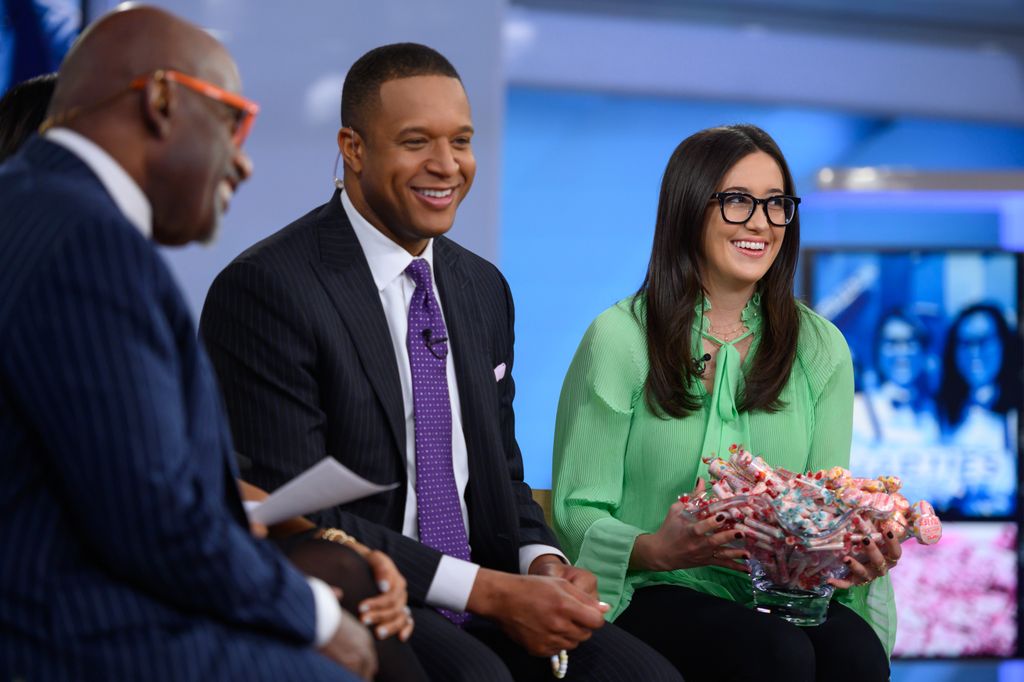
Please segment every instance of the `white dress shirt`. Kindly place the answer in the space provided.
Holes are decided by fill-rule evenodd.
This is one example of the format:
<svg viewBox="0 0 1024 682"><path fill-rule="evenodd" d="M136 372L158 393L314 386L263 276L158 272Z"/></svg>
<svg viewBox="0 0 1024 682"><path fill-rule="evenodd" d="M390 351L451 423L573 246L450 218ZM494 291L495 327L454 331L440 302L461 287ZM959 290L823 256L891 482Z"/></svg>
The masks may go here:
<svg viewBox="0 0 1024 682"><path fill-rule="evenodd" d="M416 474L414 409L411 370L406 342L408 327L408 314L415 284L405 271L415 257L375 228L356 210L346 193L342 190L340 200L366 258L384 310L394 350L402 391L405 417L407 489L402 533L408 537L418 540L418 524L415 486ZM464 612L479 565L446 555L442 559L425 599L431 605ZM462 425L460 401L451 344L445 361L452 415L452 459L462 518L469 536L469 522L465 494L469 478L468 454ZM545 554L555 554L566 560L560 551L548 545L533 544L521 547L519 551L521 573L526 573L534 559ZM433 253L433 240L429 240L422 254L416 257L425 259L430 267L434 293L443 317L444 313L434 274Z"/></svg>
<svg viewBox="0 0 1024 682"><path fill-rule="evenodd" d="M103 149L87 138L67 128L54 128L45 133L44 138L66 149L80 159L96 176L128 221L147 238L152 237L152 208L146 196L138 185L124 169ZM316 616L314 644L319 647L328 642L336 632L341 622L340 606L330 587L318 578L306 576L315 602Z"/></svg>

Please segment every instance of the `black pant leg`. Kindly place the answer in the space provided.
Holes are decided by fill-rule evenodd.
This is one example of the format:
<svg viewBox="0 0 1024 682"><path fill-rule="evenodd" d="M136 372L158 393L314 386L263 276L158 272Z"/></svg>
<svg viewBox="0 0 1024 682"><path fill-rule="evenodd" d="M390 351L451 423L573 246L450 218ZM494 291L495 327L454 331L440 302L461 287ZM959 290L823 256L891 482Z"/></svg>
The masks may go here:
<svg viewBox="0 0 1024 682"><path fill-rule="evenodd" d="M650 647L615 625L608 623L593 632L592 636L569 653L569 663L566 678L567 682L682 682L682 677L672 664ZM508 637L496 623L474 617L467 625L467 631L495 652L506 664L516 682L554 682L549 658L532 656L520 645Z"/></svg>
<svg viewBox="0 0 1024 682"><path fill-rule="evenodd" d="M660 585L637 589L630 605L616 620L616 624L657 650L675 665L688 682L700 682L712 680L749 681L810 682L815 679L815 653L810 639L800 628L774 616L753 611L739 604L683 587Z"/></svg>
<svg viewBox="0 0 1024 682"><path fill-rule="evenodd" d="M889 679L890 673L889 661L881 641L866 621L850 609L835 601L830 604L827 620L820 626L804 629L805 633L811 641L816 653L816 679L823 682L884 682Z"/></svg>
<svg viewBox="0 0 1024 682"><path fill-rule="evenodd" d="M409 642L430 678L435 682L513 682L514 678L499 653L494 651L484 643L464 630L457 627L432 608L412 606L412 612L417 626Z"/></svg>

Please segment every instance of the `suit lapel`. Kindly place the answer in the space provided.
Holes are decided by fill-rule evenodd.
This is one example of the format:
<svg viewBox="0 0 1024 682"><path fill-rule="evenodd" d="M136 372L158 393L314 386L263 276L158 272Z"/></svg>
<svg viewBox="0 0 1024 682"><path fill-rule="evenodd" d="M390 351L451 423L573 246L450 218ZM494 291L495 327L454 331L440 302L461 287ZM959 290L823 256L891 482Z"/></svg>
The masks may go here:
<svg viewBox="0 0 1024 682"><path fill-rule="evenodd" d="M398 452L404 455L406 447L404 404L392 341L377 289L364 254L336 192L330 202L322 208L317 218L317 230L321 261L315 265L318 277L327 291L351 335L356 351L388 421Z"/></svg>
<svg viewBox="0 0 1024 682"><path fill-rule="evenodd" d="M478 304L473 292L472 283L459 262L458 254L441 238L435 241L434 269L452 349L461 407L463 431L466 439L469 456L470 481L478 480L482 472L478 470L489 459L478 455L493 449L487 445L487 427L493 424L497 406L493 404L493 392L489 395L481 381L482 377L492 376L488 360Z"/></svg>

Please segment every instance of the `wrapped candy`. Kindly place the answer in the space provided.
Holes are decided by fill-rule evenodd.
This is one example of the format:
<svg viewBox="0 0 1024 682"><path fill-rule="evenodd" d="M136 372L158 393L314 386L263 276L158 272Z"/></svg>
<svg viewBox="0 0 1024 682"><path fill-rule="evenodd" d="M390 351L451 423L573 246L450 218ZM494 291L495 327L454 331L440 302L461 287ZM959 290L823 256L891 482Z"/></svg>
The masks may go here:
<svg viewBox="0 0 1024 682"><path fill-rule="evenodd" d="M726 527L743 531L742 544L751 556L751 564L778 586L796 590L814 590L825 584L829 578L846 576L848 570L842 559L850 555L859 561L866 559L860 552L866 537L879 544L890 531L901 543L913 536L920 544L935 544L941 536L941 524L929 502L920 501L912 505L899 492L902 481L892 476L869 479L857 478L841 467L801 474L770 466L761 458L733 445L728 459L706 458L711 481L711 495L697 500L683 495L684 513L693 518L704 519L725 512L728 518Z"/></svg>

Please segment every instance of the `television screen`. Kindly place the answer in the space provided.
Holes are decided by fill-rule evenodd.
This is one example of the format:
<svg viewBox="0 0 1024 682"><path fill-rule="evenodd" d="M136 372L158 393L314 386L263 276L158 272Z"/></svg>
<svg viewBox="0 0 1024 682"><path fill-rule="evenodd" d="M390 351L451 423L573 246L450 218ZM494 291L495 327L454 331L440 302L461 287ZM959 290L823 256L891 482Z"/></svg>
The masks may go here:
<svg viewBox="0 0 1024 682"><path fill-rule="evenodd" d="M932 546L923 546L911 541L903 545L903 557L891 574L896 596L898 623L894 655L902 657L1009 657L1014 656L1017 638L1017 523L962 522L944 524L942 541Z"/></svg>
<svg viewBox="0 0 1024 682"><path fill-rule="evenodd" d="M989 251L921 251L915 252L821 251L808 253L808 292L814 308L837 325L847 339L853 355L856 381L851 469L859 476L898 475L903 481L905 495L912 501L927 499L944 518L1011 519L1015 515L1017 488L1018 416L1021 397L1021 360L1018 331L1019 258L1013 253Z"/></svg>
<svg viewBox="0 0 1024 682"><path fill-rule="evenodd" d="M83 25L81 0L0 0L0 95L16 84L31 77L55 71L81 29Z"/></svg>

